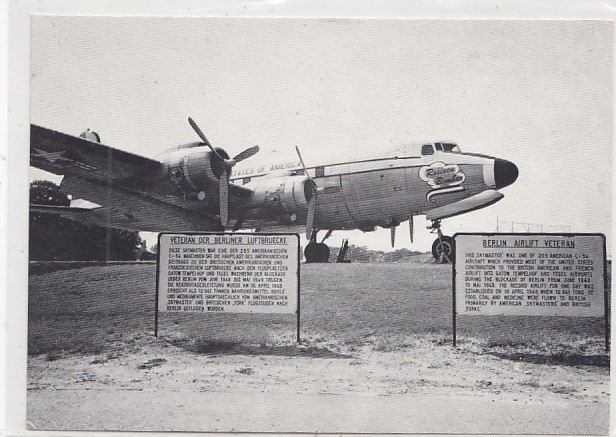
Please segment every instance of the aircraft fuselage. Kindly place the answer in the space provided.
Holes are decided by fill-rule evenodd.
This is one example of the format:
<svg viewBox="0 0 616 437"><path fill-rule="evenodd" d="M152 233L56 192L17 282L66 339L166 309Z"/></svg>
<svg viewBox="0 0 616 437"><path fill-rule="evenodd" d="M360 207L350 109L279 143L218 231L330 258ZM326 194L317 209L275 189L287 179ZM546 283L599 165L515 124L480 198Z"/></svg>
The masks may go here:
<svg viewBox="0 0 616 437"><path fill-rule="evenodd" d="M343 162L307 168L309 174L316 183L319 190L314 222L315 228L337 230L354 229L373 230L375 226L389 227L407 220L412 216L419 215L460 202L489 190L494 192L506 184L496 185L499 178L508 185L513 175L497 176L498 168L495 162L504 163L505 171L511 172L513 164L493 157L460 153L436 152L427 156L408 156ZM254 193L247 199L231 199L231 217L252 220L262 219L266 216L281 224L298 225L306 223L307 201L304 186L306 177L299 162L288 162L245 170L240 169L232 174L231 182L251 189ZM465 212L462 207L459 211L443 212L443 218ZM482 207L501 198L490 197Z"/></svg>

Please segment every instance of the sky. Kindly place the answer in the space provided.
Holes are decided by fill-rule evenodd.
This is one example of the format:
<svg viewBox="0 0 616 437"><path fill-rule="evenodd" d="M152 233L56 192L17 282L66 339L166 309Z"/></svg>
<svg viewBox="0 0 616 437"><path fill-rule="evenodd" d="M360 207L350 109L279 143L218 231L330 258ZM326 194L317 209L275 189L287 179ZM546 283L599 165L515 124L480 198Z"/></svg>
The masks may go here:
<svg viewBox="0 0 616 437"><path fill-rule="evenodd" d="M521 231L572 232L605 232L611 245L613 58L613 24L599 21L574 21L252 18L143 18L34 16L31 23L31 123L76 135L88 128L99 133L104 144L158 159L168 147L198 140L186 120L189 115L197 121L211 142L234 154L257 143L262 150L253 160L264 160L273 149L283 158L295 159L294 145L298 145L307 164L387 155L387 151L409 142L445 140L457 141L462 151L482 153L510 160L518 166L520 174L516 183L503 189L504 199L491 207L443 221L443 232L494 232ZM336 231L327 243L336 247L344 237L352 244L390 251L389 229L370 233ZM434 237L424 228L429 224L423 216L415 218L415 243L411 246L405 224L399 228L396 248L429 249Z"/></svg>

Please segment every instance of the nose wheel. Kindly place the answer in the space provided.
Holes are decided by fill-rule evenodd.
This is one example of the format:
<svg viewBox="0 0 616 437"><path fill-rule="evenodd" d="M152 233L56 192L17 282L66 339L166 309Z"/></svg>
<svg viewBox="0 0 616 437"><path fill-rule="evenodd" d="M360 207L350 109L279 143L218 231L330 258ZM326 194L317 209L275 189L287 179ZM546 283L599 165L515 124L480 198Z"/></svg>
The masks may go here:
<svg viewBox="0 0 616 437"><path fill-rule="evenodd" d="M437 237L432 246L432 253L436 261L440 263L451 263L454 256L453 238L442 234L440 220L434 220L431 225L427 228L431 230L431 233L437 233Z"/></svg>

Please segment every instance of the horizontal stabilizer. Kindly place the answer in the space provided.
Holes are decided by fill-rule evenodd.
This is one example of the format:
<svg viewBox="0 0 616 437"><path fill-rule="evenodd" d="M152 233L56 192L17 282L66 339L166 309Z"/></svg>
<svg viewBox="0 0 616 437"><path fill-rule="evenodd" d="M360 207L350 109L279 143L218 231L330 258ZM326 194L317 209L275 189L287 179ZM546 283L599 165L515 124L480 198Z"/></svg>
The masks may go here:
<svg viewBox="0 0 616 437"><path fill-rule="evenodd" d="M492 205L504 197L504 195L496 190L489 189L470 197L456 202L432 209L426 213L426 220L439 220L480 209Z"/></svg>
<svg viewBox="0 0 616 437"><path fill-rule="evenodd" d="M48 205L40 204L31 204L29 210L39 212L64 211L68 210L75 211L79 210L86 211L94 209L101 208L102 206L93 202L88 201L84 199L72 199L69 206Z"/></svg>
<svg viewBox="0 0 616 437"><path fill-rule="evenodd" d="M70 208L76 208L90 210L90 209L94 209L102 207L102 206L93 202L83 199L72 199L70 202Z"/></svg>

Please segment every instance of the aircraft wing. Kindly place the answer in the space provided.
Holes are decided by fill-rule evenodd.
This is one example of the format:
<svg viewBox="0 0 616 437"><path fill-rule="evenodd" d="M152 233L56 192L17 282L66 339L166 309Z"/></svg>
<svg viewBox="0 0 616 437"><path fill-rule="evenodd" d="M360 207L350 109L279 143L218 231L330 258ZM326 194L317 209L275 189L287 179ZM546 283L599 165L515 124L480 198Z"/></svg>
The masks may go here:
<svg viewBox="0 0 616 437"><path fill-rule="evenodd" d="M96 208L62 207L53 206L49 207L42 205L30 205L30 213L35 212L59 215L68 219L89 225L134 231L169 232L223 231L219 221L215 218L163 204L156 205L143 203L137 206L120 202L114 202L113 206L103 206Z"/></svg>
<svg viewBox="0 0 616 437"><path fill-rule="evenodd" d="M84 208L31 206L32 211L55 213L85 223L120 229L160 232L197 231L219 230L220 226L212 214L202 208L194 208L175 193L163 171L163 164L158 161L126 152L86 139L65 134L31 124L30 165L64 177L60 186L64 193L98 204L97 208Z"/></svg>
<svg viewBox="0 0 616 437"><path fill-rule="evenodd" d="M31 124L30 151L30 165L52 173L80 177L91 180L97 180L130 188L150 187L155 181L152 176L160 178L162 166L161 162L110 147L87 139L66 134Z"/></svg>

